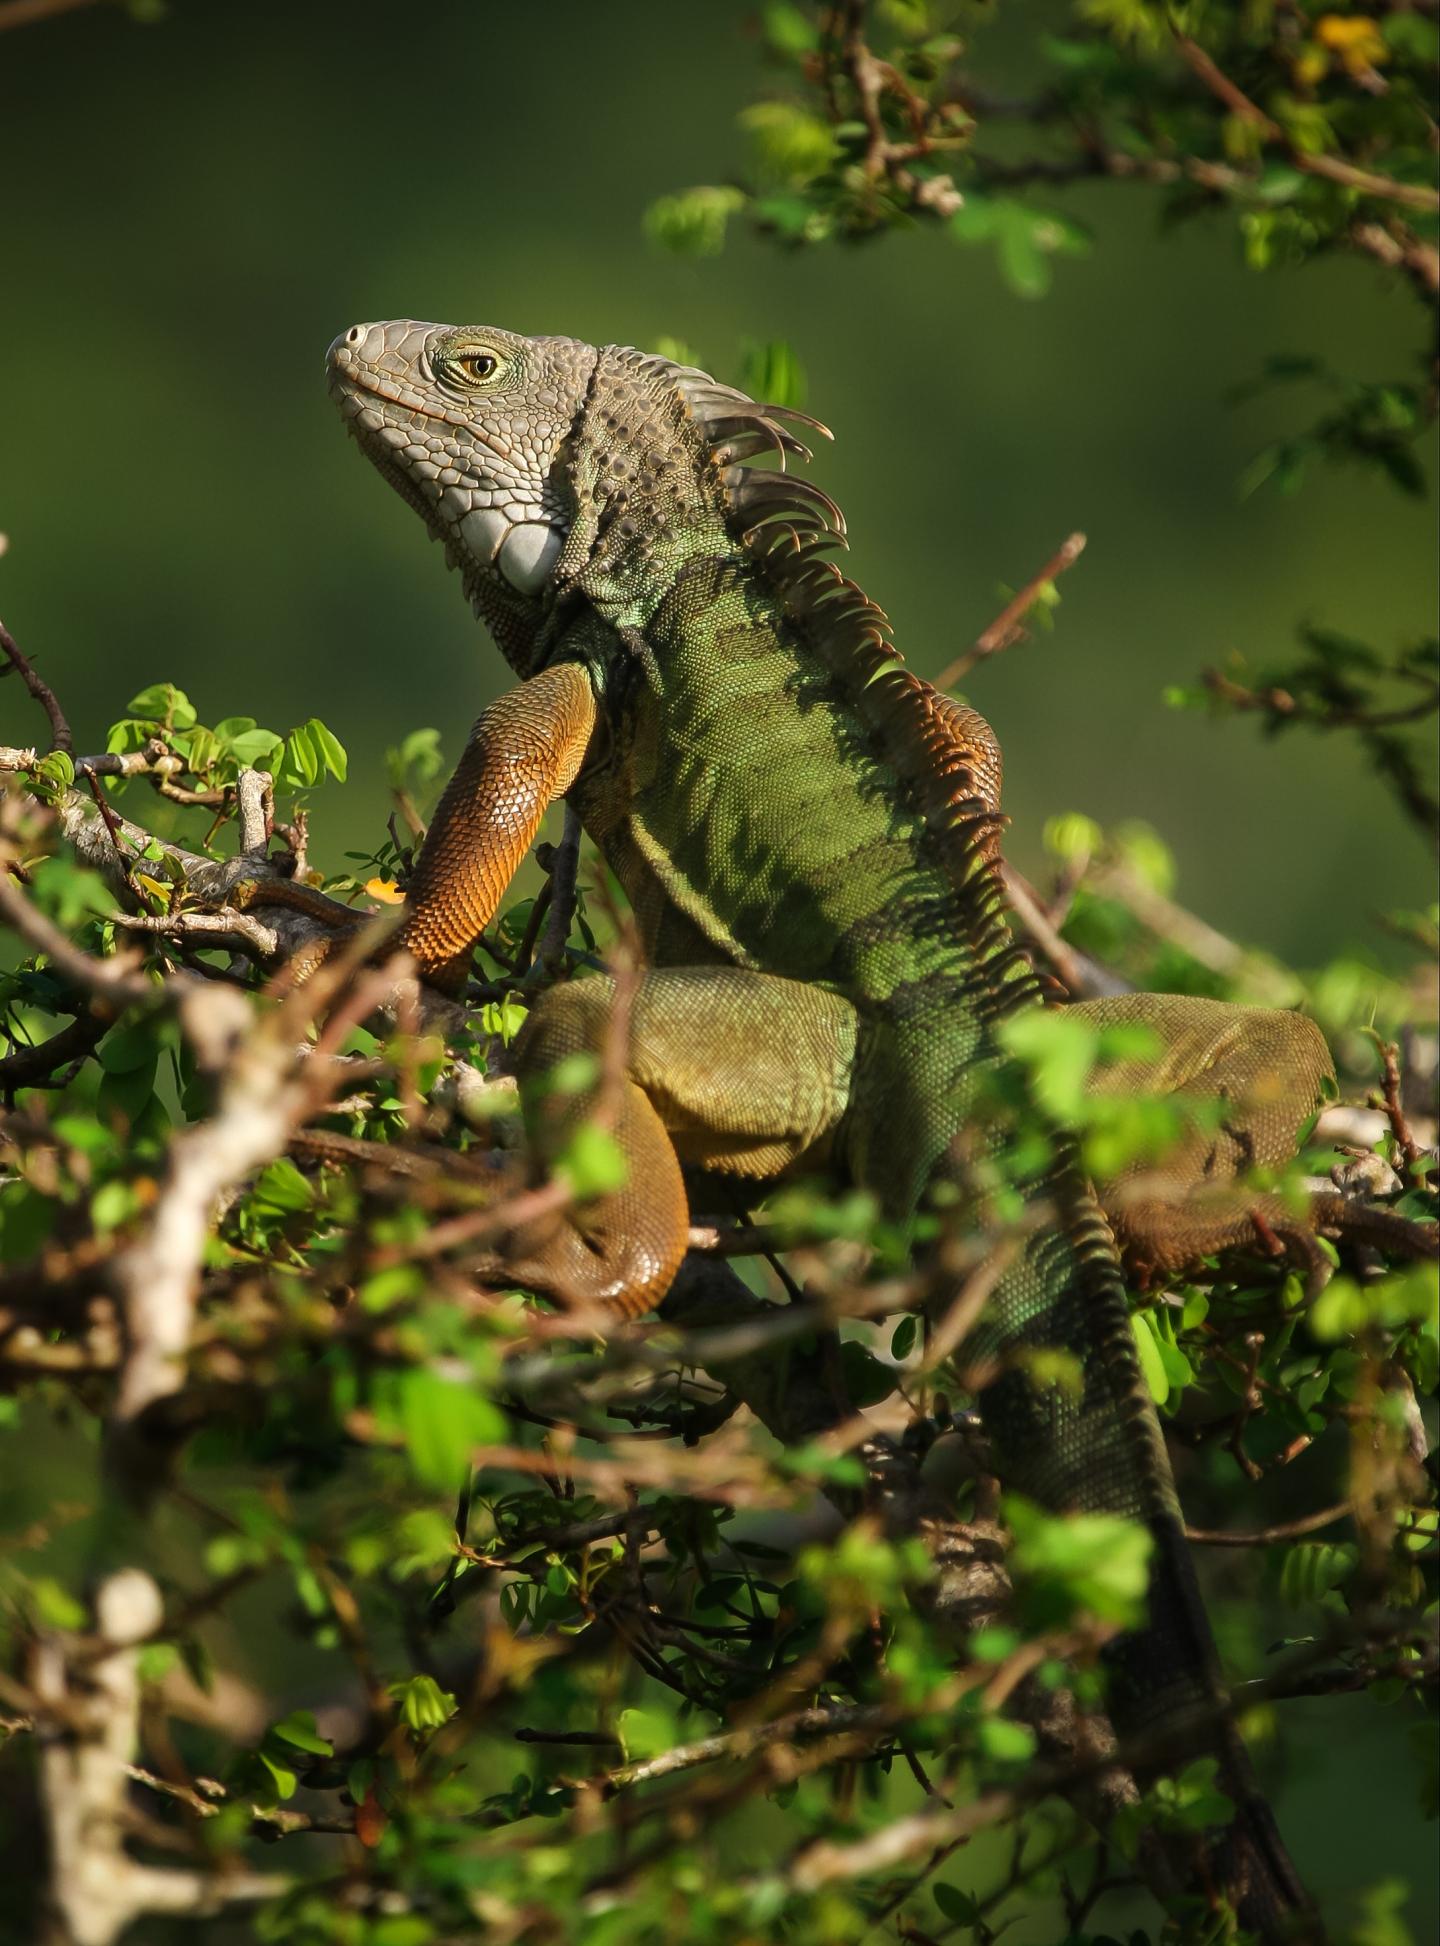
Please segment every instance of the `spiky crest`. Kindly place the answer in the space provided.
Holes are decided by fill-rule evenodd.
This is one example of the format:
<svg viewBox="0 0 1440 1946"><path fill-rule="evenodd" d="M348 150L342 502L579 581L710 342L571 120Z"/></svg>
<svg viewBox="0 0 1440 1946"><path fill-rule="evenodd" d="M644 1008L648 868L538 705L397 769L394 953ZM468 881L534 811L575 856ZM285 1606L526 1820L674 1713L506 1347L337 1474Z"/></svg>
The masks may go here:
<svg viewBox="0 0 1440 1946"><path fill-rule="evenodd" d="M905 667L886 614L822 554L847 543L844 516L828 494L786 470L786 458L811 459L810 451L783 422L799 422L828 438L826 426L793 408L761 404L696 370L667 368L719 478L732 526L788 615L806 631L869 724L937 842L937 851L957 891L956 913L977 969L983 969L973 1001L997 1017L1040 997L1042 987L1025 954L1011 939L999 856L1001 767L998 745L983 718L949 699ZM778 453L779 471L740 463L761 453Z"/></svg>

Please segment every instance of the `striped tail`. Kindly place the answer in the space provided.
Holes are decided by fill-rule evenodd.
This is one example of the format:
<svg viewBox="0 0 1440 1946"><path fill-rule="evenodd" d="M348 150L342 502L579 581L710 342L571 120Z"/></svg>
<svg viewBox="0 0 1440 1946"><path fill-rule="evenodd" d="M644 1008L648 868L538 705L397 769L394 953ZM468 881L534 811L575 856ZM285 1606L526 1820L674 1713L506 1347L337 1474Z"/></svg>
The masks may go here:
<svg viewBox="0 0 1440 1946"><path fill-rule="evenodd" d="M1181 1890L1228 1902L1245 1928L1267 1942L1318 1942L1323 1931L1283 1844L1230 1715L1216 1652L1190 1558L1163 1435L1139 1362L1114 1240L1062 1137L1057 1138L1059 1161L1031 1193L1055 1207L1055 1226L1033 1237L1001 1276L965 1354L1003 1369L978 1399L1003 1480L1051 1512L1114 1513L1143 1522L1154 1541L1147 1625L1108 1646L1108 1706L1121 1745L1133 1747L1139 1781L1180 1769L1200 1755L1218 1759L1218 1785L1236 1806L1232 1823L1195 1837L1156 1838L1162 1876ZM1059 1348L1079 1360L1079 1388L1033 1381L1024 1366L1025 1351Z"/></svg>

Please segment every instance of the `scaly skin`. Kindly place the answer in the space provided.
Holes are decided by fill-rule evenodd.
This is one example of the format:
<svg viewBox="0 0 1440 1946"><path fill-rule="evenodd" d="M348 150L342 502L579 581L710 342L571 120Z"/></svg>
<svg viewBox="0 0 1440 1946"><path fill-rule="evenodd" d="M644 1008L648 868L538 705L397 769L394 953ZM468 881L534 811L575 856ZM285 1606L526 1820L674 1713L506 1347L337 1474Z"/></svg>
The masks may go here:
<svg viewBox="0 0 1440 1946"><path fill-rule="evenodd" d="M816 554L844 531L838 510L812 486L740 463L761 452L807 457L784 414L661 360L620 348L402 321L356 327L330 349L331 387L353 433L442 544L521 684L483 714L419 859L405 937L426 972L453 980L555 795L565 793L631 898L649 968L634 1000L618 1135L632 1167L626 1188L588 1203L547 1235L511 1239L510 1272L545 1293L637 1315L661 1300L683 1254L687 1217L681 1163L761 1181L822 1166L866 1187L902 1223L945 1177L966 1184L957 1156L1006 1060L996 1032L1003 1019L1040 1003L1033 976L1006 931L998 866L999 753L986 726L902 669L879 611ZM1001 1267L970 1353L1004 1370L980 1401L1006 1479L1049 1508L1120 1513L1146 1522L1156 1542L1148 1627L1117 1645L1111 1709L1122 1734L1203 1718L1186 1747L1216 1752L1239 1812L1231 1828L1186 1850L1180 1868L1267 1939L1316 1939L1318 1928L1224 1711L1218 1666L1187 1555L1163 1437L1140 1374L1113 1232L1058 1133L1053 1163L1028 1188L1056 1214ZM1167 1048L1155 1072L1115 1080L1228 1099L1225 1130L1189 1144L1157 1194L1117 1185L1113 1219L1136 1255L1163 1266L1253 1233L1254 1199L1232 1185L1251 1160L1283 1159L1332 1071L1321 1036L1301 1018L1170 997L1139 996L1087 1008L1092 1018L1143 1017ZM523 1077L543 1077L567 1054L604 1048L611 988L599 978L555 989L533 1013L518 1048ZM557 1154L590 1102L532 1087L531 1132L540 1165ZM1080 1393L1031 1381L1015 1352L1061 1346L1080 1362ZM1210 1201L1181 1206L1178 1191L1203 1180Z"/></svg>

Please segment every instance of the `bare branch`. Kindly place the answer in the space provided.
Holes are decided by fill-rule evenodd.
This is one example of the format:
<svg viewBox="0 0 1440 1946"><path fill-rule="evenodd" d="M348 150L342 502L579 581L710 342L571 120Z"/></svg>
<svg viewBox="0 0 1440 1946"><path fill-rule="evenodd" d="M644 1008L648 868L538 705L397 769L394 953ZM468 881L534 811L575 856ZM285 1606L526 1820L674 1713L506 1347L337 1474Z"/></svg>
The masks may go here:
<svg viewBox="0 0 1440 1946"><path fill-rule="evenodd" d="M280 936L274 928L264 925L253 913L222 906L213 911L184 910L165 914L115 914L113 924L134 933L145 933L196 946L229 946L245 950L261 963L272 963L280 954Z"/></svg>
<svg viewBox="0 0 1440 1946"><path fill-rule="evenodd" d="M1260 1547L1295 1538L1325 1528L1353 1515L1354 1509L1350 1502L1343 1502L1329 1508L1257 1531L1236 1532L1186 1527L1186 1539L1193 1543L1231 1547Z"/></svg>
<svg viewBox="0 0 1440 1946"><path fill-rule="evenodd" d="M1425 1150L1415 1137L1402 1102L1401 1078L1398 1045L1385 1040L1371 1028L1370 1034L1379 1054L1382 1066L1382 1091L1379 1105L1383 1105L1391 1135L1407 1169L1413 1169L1425 1154Z"/></svg>
<svg viewBox="0 0 1440 1946"><path fill-rule="evenodd" d="M103 1581L96 1596L96 1622L102 1652L88 1652L82 1664L67 1651L67 1638L47 1634L36 1647L31 1675L37 1714L66 1730L41 1739L39 1756L40 1790L49 1835L51 1920L67 1946L113 1946L136 1919L149 1913L203 1917L226 1902L274 1897L287 1888L284 1878L241 1872L221 1874L141 1864L124 1847L127 1787L137 1744L141 1693L138 1659L140 1645L153 1635L163 1618L163 1601L153 1580L137 1568L123 1568Z"/></svg>
<svg viewBox="0 0 1440 1946"><path fill-rule="evenodd" d="M947 665L934 680L934 687L944 690L957 685L978 662L1011 646L1026 637L1025 619L1043 593L1061 574L1078 560L1088 541L1084 533L1076 531L1067 538L1039 571L1026 582L976 640L972 647Z"/></svg>
<svg viewBox="0 0 1440 1946"><path fill-rule="evenodd" d="M90 1053L105 1033L110 1023L89 1014L83 1014L42 1042L32 1046L17 1046L14 1052L0 1060L0 1095L20 1088L49 1085L58 1070Z"/></svg>
<svg viewBox="0 0 1440 1946"><path fill-rule="evenodd" d="M0 621L0 651L19 675L32 696L41 705L50 721L52 735L51 750L73 755L74 742L68 721L55 695L21 651L7 628ZM13 6L0 11L0 32L5 27L7 14L13 14L17 9ZM71 0L71 4L83 4L85 0Z"/></svg>
<svg viewBox="0 0 1440 1946"><path fill-rule="evenodd" d="M555 850L551 866L551 899L548 920L538 945L537 960L541 967L552 972L559 966L568 938L575 907L582 830L578 814L568 802L565 806L563 836Z"/></svg>
<svg viewBox="0 0 1440 1946"><path fill-rule="evenodd" d="M1072 999L1119 994L1133 990L1129 983L1072 947L1063 939L1042 906L1033 886L1017 869L1004 862L1002 868L1007 895L1017 919L1049 961Z"/></svg>
<svg viewBox="0 0 1440 1946"><path fill-rule="evenodd" d="M269 808L273 798L273 779L270 773L252 768L245 768L240 771L237 786L240 826L240 846L243 853L262 853L269 839Z"/></svg>

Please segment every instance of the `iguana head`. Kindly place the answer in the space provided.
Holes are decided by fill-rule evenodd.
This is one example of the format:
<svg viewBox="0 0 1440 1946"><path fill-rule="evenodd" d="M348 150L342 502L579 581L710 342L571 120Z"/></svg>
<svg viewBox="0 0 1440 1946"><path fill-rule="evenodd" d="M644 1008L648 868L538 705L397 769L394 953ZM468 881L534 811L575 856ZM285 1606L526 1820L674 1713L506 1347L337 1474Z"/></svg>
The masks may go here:
<svg viewBox="0 0 1440 1946"><path fill-rule="evenodd" d="M536 632L561 587L578 589L607 610L641 620L688 553L781 519L835 531L843 526L832 503L812 487L738 463L760 452L809 457L802 443L779 421L803 416L764 406L690 368L624 347L594 347L564 337L526 337L492 327L457 327L399 320L353 326L330 346L329 383L350 428L379 469L421 514L512 662L524 671Z"/></svg>

